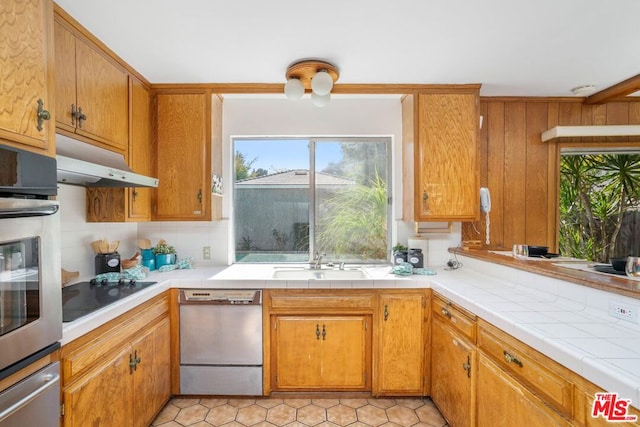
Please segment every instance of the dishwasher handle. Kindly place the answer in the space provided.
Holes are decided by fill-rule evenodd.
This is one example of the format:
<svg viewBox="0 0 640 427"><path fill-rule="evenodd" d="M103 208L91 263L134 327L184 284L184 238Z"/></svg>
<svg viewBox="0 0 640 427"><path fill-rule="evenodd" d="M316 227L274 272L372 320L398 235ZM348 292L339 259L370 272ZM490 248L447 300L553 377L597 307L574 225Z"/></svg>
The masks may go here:
<svg viewBox="0 0 640 427"><path fill-rule="evenodd" d="M15 402L9 404L9 406L0 413L0 423L42 395L49 389L59 384L60 378L58 371L58 363L55 363L56 366L51 366L33 375L37 378L28 378L24 383L25 388L29 386L33 387L42 382L42 384ZM2 393L2 400L10 400L14 394L18 394L22 391L20 386L14 389L10 389ZM36 382L36 384L31 384L32 382ZM55 372L47 372L52 370Z"/></svg>

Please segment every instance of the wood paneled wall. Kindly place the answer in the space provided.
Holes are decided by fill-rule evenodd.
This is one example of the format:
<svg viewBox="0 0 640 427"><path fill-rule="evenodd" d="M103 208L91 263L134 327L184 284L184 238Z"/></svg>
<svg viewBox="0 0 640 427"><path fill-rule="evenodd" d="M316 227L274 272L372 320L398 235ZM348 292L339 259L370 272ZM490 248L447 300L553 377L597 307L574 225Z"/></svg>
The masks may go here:
<svg viewBox="0 0 640 427"><path fill-rule="evenodd" d="M490 188L492 203L490 218L490 249L510 249L514 242L549 246L553 252L557 247L557 235L558 165L560 148L567 146L589 146L640 145L637 139L631 140L626 137L600 139L580 138L569 140L541 142L541 132L557 125L593 125L640 124L640 100L617 102L599 105L583 105L580 100L559 98L482 98L480 107L483 123L480 135L481 158L480 173L481 185ZM483 214L479 222L462 224L462 240L485 240L485 219Z"/></svg>

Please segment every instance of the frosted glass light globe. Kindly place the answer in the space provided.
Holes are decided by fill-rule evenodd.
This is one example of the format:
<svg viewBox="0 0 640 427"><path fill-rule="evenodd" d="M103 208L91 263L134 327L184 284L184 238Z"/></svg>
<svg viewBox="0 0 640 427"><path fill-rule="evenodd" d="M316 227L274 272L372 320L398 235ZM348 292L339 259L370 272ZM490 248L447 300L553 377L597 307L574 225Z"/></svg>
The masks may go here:
<svg viewBox="0 0 640 427"><path fill-rule="evenodd" d="M319 95L312 91L311 96L311 100L314 105L319 107L323 107L329 104L331 96L330 92L325 95Z"/></svg>
<svg viewBox="0 0 640 427"><path fill-rule="evenodd" d="M330 93L332 89L333 85L333 80L327 71L321 70L316 73L313 77L311 81L311 87L313 92L318 95L322 96Z"/></svg>
<svg viewBox="0 0 640 427"><path fill-rule="evenodd" d="M301 98L304 94L305 90L303 84L299 79L295 78L290 78L286 83L284 88L284 92L287 98L293 100L297 100Z"/></svg>

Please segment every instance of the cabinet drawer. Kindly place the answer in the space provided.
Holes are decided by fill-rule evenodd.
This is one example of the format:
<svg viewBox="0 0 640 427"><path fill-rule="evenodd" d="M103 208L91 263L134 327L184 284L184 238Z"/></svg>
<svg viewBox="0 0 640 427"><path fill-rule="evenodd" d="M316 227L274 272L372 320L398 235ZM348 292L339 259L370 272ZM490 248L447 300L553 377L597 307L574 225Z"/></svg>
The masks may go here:
<svg viewBox="0 0 640 427"><path fill-rule="evenodd" d="M511 374L527 386L544 401L565 415L572 416L573 386L570 380L570 372L553 361L510 336L485 322L479 324L478 347L507 372Z"/></svg>
<svg viewBox="0 0 640 427"><path fill-rule="evenodd" d="M441 320L446 324L452 327L463 334L473 342L475 343L476 337L476 316L461 308L454 305L449 301L437 294L434 294L432 309L433 315Z"/></svg>
<svg viewBox="0 0 640 427"><path fill-rule="evenodd" d="M280 293L272 292L270 295L270 305L273 310L287 309L302 309L307 310L312 309L345 309L364 310L368 311L374 309L374 299L372 294L356 294L340 293L333 289L332 292L325 294L320 292L311 294L309 292L302 294L294 291L285 293Z"/></svg>

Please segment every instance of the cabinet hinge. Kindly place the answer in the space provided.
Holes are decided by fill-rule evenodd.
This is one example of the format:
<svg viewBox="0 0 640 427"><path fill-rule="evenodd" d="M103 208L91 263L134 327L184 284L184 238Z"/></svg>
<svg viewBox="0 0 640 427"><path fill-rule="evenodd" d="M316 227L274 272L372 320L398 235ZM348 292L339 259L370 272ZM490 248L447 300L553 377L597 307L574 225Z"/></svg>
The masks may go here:
<svg viewBox="0 0 640 427"><path fill-rule="evenodd" d="M64 417L65 413L65 406L63 401L60 405L60 417Z"/></svg>

